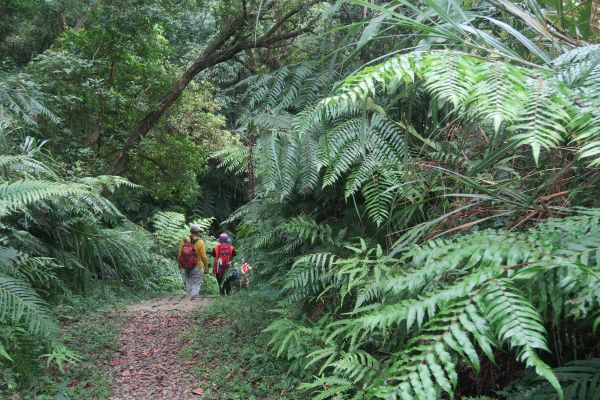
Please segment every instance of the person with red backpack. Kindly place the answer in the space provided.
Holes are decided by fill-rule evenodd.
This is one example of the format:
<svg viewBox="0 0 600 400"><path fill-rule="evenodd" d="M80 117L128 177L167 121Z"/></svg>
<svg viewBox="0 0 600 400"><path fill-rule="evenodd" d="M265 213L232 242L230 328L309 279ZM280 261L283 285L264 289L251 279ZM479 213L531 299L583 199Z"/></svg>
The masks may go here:
<svg viewBox="0 0 600 400"><path fill-rule="evenodd" d="M213 269L213 272L218 282L221 295L229 294L231 289L231 283L229 279L224 279L226 270L231 266L231 261L235 254L235 247L229 244L229 236L225 233L221 233L218 239L219 243L213 250L212 254L215 258Z"/></svg>
<svg viewBox="0 0 600 400"><path fill-rule="evenodd" d="M179 269L182 273L186 282L186 292L192 296L199 296L201 287L203 272L208 273L208 263L205 242L199 237L200 233L200 226L193 223L190 227L190 236L181 241L179 248L178 263L179 261Z"/></svg>

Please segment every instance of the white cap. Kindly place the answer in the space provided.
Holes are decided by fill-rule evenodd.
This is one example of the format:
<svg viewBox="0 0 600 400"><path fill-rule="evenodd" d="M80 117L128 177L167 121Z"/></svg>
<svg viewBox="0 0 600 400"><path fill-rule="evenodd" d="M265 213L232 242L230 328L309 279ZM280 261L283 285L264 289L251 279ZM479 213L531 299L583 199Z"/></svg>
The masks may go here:
<svg viewBox="0 0 600 400"><path fill-rule="evenodd" d="M199 225L197 224L191 224L190 227L190 232L195 233L199 233L200 231L201 230Z"/></svg>

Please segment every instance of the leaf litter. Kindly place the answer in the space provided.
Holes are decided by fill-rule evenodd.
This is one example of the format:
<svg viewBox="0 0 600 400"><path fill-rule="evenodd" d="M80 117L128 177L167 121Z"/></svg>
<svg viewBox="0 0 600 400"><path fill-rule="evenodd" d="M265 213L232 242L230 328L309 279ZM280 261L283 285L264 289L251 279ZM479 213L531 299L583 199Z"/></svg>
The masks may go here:
<svg viewBox="0 0 600 400"><path fill-rule="evenodd" d="M179 352L191 343L184 333L193 323L188 313L201 307L207 301L180 297L159 299L152 302L141 303L128 307L128 315L122 325L117 354L114 359L107 362L112 372L113 384L113 394L109 400L196 399L203 397L204 389L193 383L197 379L188 371L191 365L179 356Z"/></svg>

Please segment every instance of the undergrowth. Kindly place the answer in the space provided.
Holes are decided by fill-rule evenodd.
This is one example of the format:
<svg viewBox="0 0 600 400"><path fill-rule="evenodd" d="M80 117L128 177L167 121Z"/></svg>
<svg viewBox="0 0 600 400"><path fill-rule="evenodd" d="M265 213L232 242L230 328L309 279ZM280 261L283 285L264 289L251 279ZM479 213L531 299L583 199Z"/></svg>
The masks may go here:
<svg viewBox="0 0 600 400"><path fill-rule="evenodd" d="M114 357L119 335L119 327L123 314L114 311L127 302L151 297L152 293L141 292L135 293L109 287L99 288L94 293L87 296L79 295L66 295L58 299L52 310L61 324L61 342L65 348L55 349L55 357L48 365L46 361L49 357L38 358L34 357L19 357L20 363L13 368L13 375L2 375L4 385L10 386L9 380L18 381L26 377L29 380L22 390L8 390L0 391L1 399L70 400L107 399L111 392L111 381L108 365ZM70 357L62 359L65 355Z"/></svg>
<svg viewBox="0 0 600 400"><path fill-rule="evenodd" d="M278 360L267 346L271 336L263 331L277 316L269 312L277 300L278 293L272 290L255 288L226 297L219 297L210 302L207 307L196 316L196 326L188 333L193 344L182 351L182 355L191 366L190 370L199 380L193 384L204 389L204 399L299 399L303 397L295 391L302 377L288 373L288 363Z"/></svg>

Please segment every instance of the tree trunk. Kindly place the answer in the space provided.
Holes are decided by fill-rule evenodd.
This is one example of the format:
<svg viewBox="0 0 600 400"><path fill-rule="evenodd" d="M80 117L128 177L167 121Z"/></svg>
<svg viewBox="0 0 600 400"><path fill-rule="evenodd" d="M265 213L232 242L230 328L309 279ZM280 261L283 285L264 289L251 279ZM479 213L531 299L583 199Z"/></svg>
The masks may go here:
<svg viewBox="0 0 600 400"><path fill-rule="evenodd" d="M247 137L248 153L247 167L248 177L247 191L246 193L248 202L252 201L255 196L255 180L256 180L254 168L254 163L253 150L255 139L254 128L250 127Z"/></svg>
<svg viewBox="0 0 600 400"><path fill-rule="evenodd" d="M235 43L226 50L219 52L220 47L230 38L233 36L237 29L234 23L230 23L218 36L213 39L209 45L200 55L196 60L181 76L162 98L156 108L145 115L136 125L131 132L127 141L112 164L110 172L111 175L121 175L126 169L128 162L128 154L139 142L143 135L153 128L160 118L179 97L183 91L198 73L210 67L220 63L230 58L235 52L231 54L232 48L235 48Z"/></svg>
<svg viewBox="0 0 600 400"><path fill-rule="evenodd" d="M94 154L98 154L99 150L100 150L99 145L94 151L93 147L97 144L99 144L102 134L102 126L100 117L98 117L98 118L90 136L86 139L85 144L89 147L93 149L94 153Z"/></svg>
<svg viewBox="0 0 600 400"><path fill-rule="evenodd" d="M598 0L592 0L591 5L590 31L590 38L593 38L596 32L600 30L599 18L598 13Z"/></svg>
<svg viewBox="0 0 600 400"><path fill-rule="evenodd" d="M113 162L109 173L113 175L122 175L127 166L129 152L136 147L145 134L153 128L162 116L179 97L183 91L198 73L210 67L231 59L238 53L247 49L258 48L267 48L296 37L311 30L316 19L309 20L305 26L300 28L296 26L291 30L285 31L284 25L304 8L316 4L321 0L311 0L305 4L301 4L274 22L270 29L261 37L251 41L245 42L243 36L247 19L241 18L232 18L219 34L213 38L207 47L161 99L156 108L147 113L133 128L125 144ZM247 16L252 21L252 15ZM276 1L268 4L274 5Z"/></svg>
<svg viewBox="0 0 600 400"><path fill-rule="evenodd" d="M248 58L248 62L246 66L248 69L252 74L256 74L257 72L257 68L254 54L253 49L249 48L245 50L245 52Z"/></svg>

